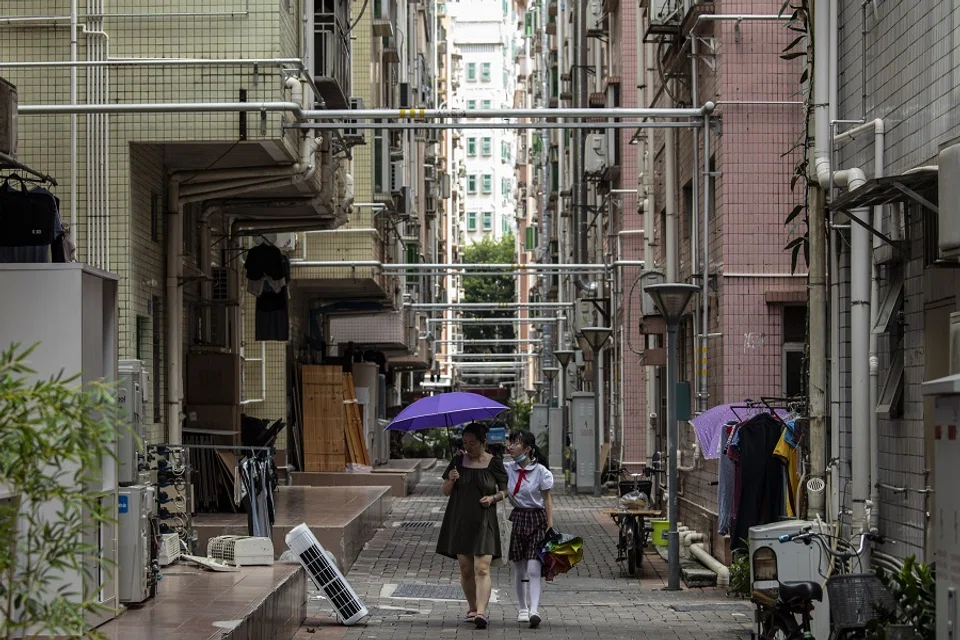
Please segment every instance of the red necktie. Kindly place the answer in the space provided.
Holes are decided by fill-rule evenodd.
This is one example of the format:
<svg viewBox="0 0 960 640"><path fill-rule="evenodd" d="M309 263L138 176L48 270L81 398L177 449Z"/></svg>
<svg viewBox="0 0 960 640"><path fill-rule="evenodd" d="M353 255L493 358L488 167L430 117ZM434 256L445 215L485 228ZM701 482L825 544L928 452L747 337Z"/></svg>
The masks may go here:
<svg viewBox="0 0 960 640"><path fill-rule="evenodd" d="M514 489L513 494L516 495L519 491L527 473L525 469L520 469L518 479Z"/></svg>

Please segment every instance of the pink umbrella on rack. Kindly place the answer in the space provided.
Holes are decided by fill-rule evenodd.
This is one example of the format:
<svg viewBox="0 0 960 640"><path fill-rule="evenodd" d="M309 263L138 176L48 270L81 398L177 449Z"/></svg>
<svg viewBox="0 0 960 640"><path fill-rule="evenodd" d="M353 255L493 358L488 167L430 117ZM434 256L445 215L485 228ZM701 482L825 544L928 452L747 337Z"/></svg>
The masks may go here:
<svg viewBox="0 0 960 640"><path fill-rule="evenodd" d="M743 407L744 403L731 403L716 406L691 419L690 422L693 426L700 444L702 454L705 459L716 459L720 457L719 447L723 427L730 422L739 422L746 420L760 412L772 412L765 406L751 407ZM777 407L772 413L783 419L789 415L789 411Z"/></svg>

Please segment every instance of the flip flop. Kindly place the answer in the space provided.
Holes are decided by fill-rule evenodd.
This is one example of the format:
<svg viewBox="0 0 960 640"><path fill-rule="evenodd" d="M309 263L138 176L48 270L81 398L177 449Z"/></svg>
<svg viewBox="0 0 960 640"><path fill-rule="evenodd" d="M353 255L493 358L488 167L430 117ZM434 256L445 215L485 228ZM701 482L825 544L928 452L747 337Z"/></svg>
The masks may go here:
<svg viewBox="0 0 960 640"><path fill-rule="evenodd" d="M476 617L476 611L470 610L469 609L464 620L467 622L474 622Z"/></svg>
<svg viewBox="0 0 960 640"><path fill-rule="evenodd" d="M474 620L477 629L486 629L488 625L488 620L486 616L482 614L477 614Z"/></svg>

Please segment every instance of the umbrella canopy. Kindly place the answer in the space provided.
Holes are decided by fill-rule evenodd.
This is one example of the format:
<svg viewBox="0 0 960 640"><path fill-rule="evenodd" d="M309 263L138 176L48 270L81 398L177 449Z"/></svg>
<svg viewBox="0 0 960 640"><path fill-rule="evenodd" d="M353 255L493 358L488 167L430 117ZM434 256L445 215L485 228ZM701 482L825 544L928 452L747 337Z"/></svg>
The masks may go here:
<svg viewBox="0 0 960 640"><path fill-rule="evenodd" d="M719 449L722 429L729 422L739 422L755 415L761 411L769 411L765 407L751 408L742 408L743 403L717 405L690 420L697 435L704 459L717 459L720 455ZM790 413L785 409L776 409L775 413L781 418L786 418ZM735 411L732 407L736 407Z"/></svg>
<svg viewBox="0 0 960 640"><path fill-rule="evenodd" d="M449 427L477 420L490 420L509 408L482 395L466 392L449 392L420 399L403 409L386 428L390 430L409 431L439 427Z"/></svg>

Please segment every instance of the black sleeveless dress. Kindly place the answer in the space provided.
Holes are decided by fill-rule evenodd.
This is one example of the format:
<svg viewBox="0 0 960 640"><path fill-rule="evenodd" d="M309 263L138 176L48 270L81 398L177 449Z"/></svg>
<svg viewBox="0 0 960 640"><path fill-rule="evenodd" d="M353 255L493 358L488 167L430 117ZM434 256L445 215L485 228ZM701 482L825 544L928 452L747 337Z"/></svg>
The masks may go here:
<svg viewBox="0 0 960 640"><path fill-rule="evenodd" d="M507 474L501 458L494 456L486 469L465 468L460 457L454 459L442 475L444 481L455 466L461 476L454 485L446 507L437 545L437 553L455 559L458 555L475 556L491 555L495 559L501 557L502 553L496 506L484 507L479 503L483 496L490 496L507 487Z"/></svg>

